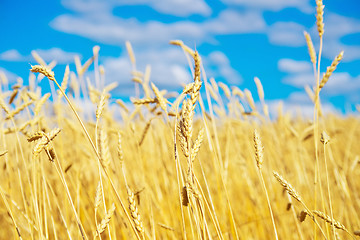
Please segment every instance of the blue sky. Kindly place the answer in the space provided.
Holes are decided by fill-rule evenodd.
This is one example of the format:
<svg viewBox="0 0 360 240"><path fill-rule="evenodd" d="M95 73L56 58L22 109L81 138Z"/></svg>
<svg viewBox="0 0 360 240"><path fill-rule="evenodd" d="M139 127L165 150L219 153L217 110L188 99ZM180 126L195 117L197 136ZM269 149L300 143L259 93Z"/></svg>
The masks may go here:
<svg viewBox="0 0 360 240"><path fill-rule="evenodd" d="M36 64L30 53L35 49L46 62L57 61L54 73L61 81L66 64L70 64L70 70L75 71L74 56L79 54L83 64L92 54L92 48L96 45L100 45L100 64L105 67L107 83L115 81L119 83L119 87L113 92L114 96L125 98L134 94L130 73L131 66L125 46L125 41L129 40L132 44L136 57L138 69L144 71L147 64L152 66L151 80L161 88L172 90L180 90L180 85L191 81L190 71L185 57L180 48L168 44L170 40L179 39L192 48L196 47L202 57L207 76L244 89L249 89L257 101L256 87L253 78L259 77L264 87L265 97L271 108L275 108L279 101L283 101L285 109L293 109L300 104L305 111L314 108L304 90L305 84L314 85L314 79L303 32L309 31L317 51L319 42L315 22L315 0L214 0L210 1L198 0L124 0L120 1L86 0L39 1L0 0L0 69L12 82L18 77L23 78L25 83L29 77L29 64ZM321 93L324 109L330 111L351 112L360 101L360 0L324 0L325 10L324 20L325 24L324 45L322 67L322 73L341 50L345 51L343 60ZM41 82L44 91L48 90L47 83ZM93 78L90 68L89 77Z"/></svg>

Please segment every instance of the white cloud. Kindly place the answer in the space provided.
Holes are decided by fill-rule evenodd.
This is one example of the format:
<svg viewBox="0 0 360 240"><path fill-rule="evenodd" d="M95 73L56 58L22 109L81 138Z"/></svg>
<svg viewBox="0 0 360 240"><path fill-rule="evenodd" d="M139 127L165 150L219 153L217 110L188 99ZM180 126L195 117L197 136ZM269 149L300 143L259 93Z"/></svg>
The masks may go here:
<svg viewBox="0 0 360 240"><path fill-rule="evenodd" d="M189 83L193 80L190 68L183 52L180 48L174 47L160 50L150 49L144 50L141 55L136 55L136 59L137 69L144 72L147 65L151 65L151 72L150 81L155 83L159 88L171 91L181 89L183 84ZM122 95L134 96L134 84L131 80L131 73L132 67L126 51L125 53L118 57L102 57L101 62L105 69L106 83L115 82L119 83L116 93ZM213 52L206 56L202 56L207 77L224 78L231 84L240 84L242 80L241 76L231 67L229 59L222 52ZM93 72L90 72L89 76L93 77ZM136 46L134 49L136 54Z"/></svg>
<svg viewBox="0 0 360 240"><path fill-rule="evenodd" d="M276 22L267 29L267 31L270 43L277 45L295 47L303 46L305 43L303 32L306 28L302 25L294 22Z"/></svg>
<svg viewBox="0 0 360 240"><path fill-rule="evenodd" d="M206 4L204 0L169 0L165 1L153 0L126 0L118 1L112 0L108 1L94 0L63 0L62 3L65 7L76 11L85 13L98 12L103 12L108 11L118 6L133 5L145 5L149 6L157 11L161 13L168 14L185 17L194 14L198 14L202 15L207 16L211 13L211 8Z"/></svg>
<svg viewBox="0 0 360 240"><path fill-rule="evenodd" d="M111 16L107 16L102 18L93 19L92 17L88 17L69 15L61 15L54 19L50 24L54 29L68 33L78 35L103 43L115 45L121 45L124 41L129 40L133 43L141 43L142 45L165 44L172 39L178 39L185 36L185 39L204 39L203 32L197 25L190 22L184 22L168 24L156 21L142 23L135 19L123 19Z"/></svg>
<svg viewBox="0 0 360 240"><path fill-rule="evenodd" d="M360 101L360 95L358 94L360 91L360 75L356 76L352 76L346 72L334 72L330 77L328 81L322 89L321 91L321 95L328 98L331 97L343 95L350 102L355 103ZM303 71L291 72L289 71L287 76L282 79L282 82L289 85L299 88L304 88L305 85L314 86L316 85L315 77L311 70L311 67L307 67L308 69L303 68ZM296 65L296 61L294 61L294 65ZM280 61L279 63L279 69L280 67ZM323 73L321 73L321 78Z"/></svg>
<svg viewBox="0 0 360 240"><path fill-rule="evenodd" d="M4 77L6 79L8 83L12 83L16 81L17 77L18 78L20 77L14 73L11 72L1 67L0 68L0 78L2 81ZM2 83L3 85L3 82Z"/></svg>
<svg viewBox="0 0 360 240"><path fill-rule="evenodd" d="M43 49L37 49L36 51L44 60L44 61L48 63L54 60L55 60L59 63L69 63L74 61L74 59L75 55L79 55L77 53L67 52L59 48L52 48L50 49L45 50Z"/></svg>
<svg viewBox="0 0 360 240"><path fill-rule="evenodd" d="M325 33L328 38L332 38L347 35L347 34L358 33L360 32L360 21L357 19L352 18L344 16L329 12L328 11L324 18L325 30L324 35Z"/></svg>
<svg viewBox="0 0 360 240"><path fill-rule="evenodd" d="M282 103L283 113L289 113L292 117L299 116L299 115L305 118L310 119L313 117L314 105L310 99L305 92L292 92L286 99L268 100L267 103L269 106L269 111L273 117L277 116L279 105ZM324 114L332 113L339 114L338 110L329 102L322 102L321 107Z"/></svg>
<svg viewBox="0 0 360 240"><path fill-rule="evenodd" d="M238 72L234 69L231 66L230 61L226 56L224 53L217 51L211 53L204 59L205 69L207 76L214 77L215 79L218 78L225 78L229 84L234 84L238 85L242 83L242 78Z"/></svg>
<svg viewBox="0 0 360 240"><path fill-rule="evenodd" d="M283 72L292 73L312 72L312 64L311 66L310 62L304 61L298 61L291 59L280 59L278 62L278 69Z"/></svg>
<svg viewBox="0 0 360 240"><path fill-rule="evenodd" d="M10 49L12 50L8 50L0 54L0 58L1 60L10 61L21 61L23 60L23 56L15 49Z"/></svg>
<svg viewBox="0 0 360 240"><path fill-rule="evenodd" d="M316 82L315 80L314 73L313 75L310 71L309 73L303 73L291 74L283 78L282 82L295 87L299 88L303 88L305 85L314 86Z"/></svg>
<svg viewBox="0 0 360 240"><path fill-rule="evenodd" d="M355 60L360 59L360 44L358 43L353 45L345 44L342 39L348 35L360 33L360 20L344 16L329 12L327 12L324 19L325 29L324 33L323 52L323 56L327 58L332 60L342 51L344 51L344 57L342 62L349 62ZM316 36L317 34L316 24L312 29L312 35Z"/></svg>
<svg viewBox="0 0 360 240"><path fill-rule="evenodd" d="M198 23L186 20L170 23L165 23L158 21L150 21L143 23L134 18L128 19L123 19L110 14L98 16L88 15L73 15L67 14L58 16L50 24L54 29L68 33L74 34L89 38L93 40L108 44L118 45L123 44L124 41L129 40L133 43L140 43L144 46L146 45L154 47L154 44L158 45L162 45L173 39L181 39L184 41L198 42L197 43L210 40L216 35L221 34L243 33L264 31L266 25L260 13L250 12L242 14L234 11L226 10L219 14L216 18Z"/></svg>
<svg viewBox="0 0 360 240"><path fill-rule="evenodd" d="M360 93L360 75L359 75L355 77L351 76L350 74L346 72L342 72L338 73L334 72L322 90L321 93L327 96L336 96L343 95L351 101L353 101L357 98L356 102L360 100L359 91Z"/></svg>
<svg viewBox="0 0 360 240"><path fill-rule="evenodd" d="M180 88L182 84L192 82L192 77L185 57L183 51L179 48L174 47L166 50L157 50L147 49L140 55L136 55L137 70L144 72L147 64L151 65L151 72L150 81L155 83L160 88L164 88L168 90L174 90ZM132 68L127 53L124 54L116 58L112 57L103 57L101 63L105 67L106 80L107 84L111 82L118 82L117 94L132 96L134 95L134 84L131 80L131 72Z"/></svg>
<svg viewBox="0 0 360 240"><path fill-rule="evenodd" d="M55 60L59 63L69 63L74 61L74 56L78 54L74 53L66 52L65 51L59 48L52 48L47 50L43 49L37 49L35 50L45 62L49 63L54 60ZM11 49L0 54L0 59L6 61L10 61L27 62L34 61L33 56L32 58L31 54L27 55L23 55L19 53L16 49Z"/></svg>
<svg viewBox="0 0 360 240"><path fill-rule="evenodd" d="M239 11L229 10L224 10L215 18L204 23L200 24L200 28L205 28L206 32L211 35L223 34L244 33L250 33L263 32L266 28L266 24L263 18L261 13L256 11L247 11L241 14Z"/></svg>
<svg viewBox="0 0 360 240"><path fill-rule="evenodd" d="M223 0L224 3L229 4L234 4L242 6L268 10L278 11L283 9L292 7L293 8L297 8L304 12L308 13L314 11L312 6L310 5L308 0L255 0Z"/></svg>

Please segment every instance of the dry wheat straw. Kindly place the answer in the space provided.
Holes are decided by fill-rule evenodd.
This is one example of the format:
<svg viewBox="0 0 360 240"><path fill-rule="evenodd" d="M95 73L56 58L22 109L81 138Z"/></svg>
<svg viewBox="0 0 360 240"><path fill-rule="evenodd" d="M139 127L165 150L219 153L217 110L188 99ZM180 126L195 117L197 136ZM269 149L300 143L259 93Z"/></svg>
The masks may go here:
<svg viewBox="0 0 360 240"><path fill-rule="evenodd" d="M41 65L46 66L47 64L45 62L35 50L31 51L31 54L36 61L37 62Z"/></svg>
<svg viewBox="0 0 360 240"><path fill-rule="evenodd" d="M262 103L264 100L264 92L262 84L259 78L257 77L255 77L254 80L255 83L257 88L259 98Z"/></svg>
<svg viewBox="0 0 360 240"><path fill-rule="evenodd" d="M3 156L8 153L8 150L3 150L5 151L0 151L0 156Z"/></svg>
<svg viewBox="0 0 360 240"><path fill-rule="evenodd" d="M129 55L130 60L133 66L137 65L136 64L135 54L134 53L130 42L128 41L125 42L125 43L127 51Z"/></svg>
<svg viewBox="0 0 360 240"><path fill-rule="evenodd" d="M28 136L27 140L28 142L32 142L37 140L43 137L44 135L44 133L42 132L38 132L34 133L29 136Z"/></svg>
<svg viewBox="0 0 360 240"><path fill-rule="evenodd" d="M6 104L3 98L1 96L0 98L0 106L5 112L5 113L9 114L10 113L10 109Z"/></svg>
<svg viewBox="0 0 360 240"><path fill-rule="evenodd" d="M246 99L247 99L248 104L249 104L251 109L255 112L256 110L255 102L254 102L251 92L247 89L244 90L244 91Z"/></svg>
<svg viewBox="0 0 360 240"><path fill-rule="evenodd" d="M33 153L34 157L37 157L40 153L46 146L50 141L51 141L60 133L61 129L57 128L55 128L48 134L46 134L44 133L41 139L38 141L33 150Z"/></svg>
<svg viewBox="0 0 360 240"><path fill-rule="evenodd" d="M258 131L255 128L254 135L254 141L255 153L255 157L257 165L257 166L260 170L262 168L263 160L263 154L264 148L261 141Z"/></svg>
<svg viewBox="0 0 360 240"><path fill-rule="evenodd" d="M264 147L260 138L260 136L257 130L255 128L253 137L255 152L255 157L259 173L259 175L267 201L268 206L274 231L275 237L277 239L278 239L278 235L273 214L272 208L270 203L270 199L267 191L266 186L261 169L262 169Z"/></svg>
<svg viewBox="0 0 360 240"><path fill-rule="evenodd" d="M217 102L219 101L218 95L216 94L215 93L215 92L212 87L209 83L206 83L205 85L206 89L209 93L212 98Z"/></svg>
<svg viewBox="0 0 360 240"><path fill-rule="evenodd" d="M139 146L141 146L143 142L150 127L151 123L151 122L153 119L152 117L146 124L143 131L139 142Z"/></svg>
<svg viewBox="0 0 360 240"><path fill-rule="evenodd" d="M36 73L40 73L47 77L49 80L53 81L55 80L54 76L54 72L52 71L48 68L42 65L34 65L33 67L32 65L30 71Z"/></svg>
<svg viewBox="0 0 360 240"><path fill-rule="evenodd" d="M224 91L226 97L229 99L231 98L231 92L228 86L222 82L218 82L218 86Z"/></svg>
<svg viewBox="0 0 360 240"><path fill-rule="evenodd" d="M197 155L203 140L204 134L204 128L203 128L199 131L198 136L195 141L192 147L190 157L191 155L191 160L192 162L195 161Z"/></svg>
<svg viewBox="0 0 360 240"><path fill-rule="evenodd" d="M232 95L237 96L238 96L242 99L246 98L245 97L244 93L239 88L235 86L233 86L232 89Z"/></svg>
<svg viewBox="0 0 360 240"><path fill-rule="evenodd" d="M100 49L101 48L97 45L93 47L93 55L96 59L97 58L99 54Z"/></svg>
<svg viewBox="0 0 360 240"><path fill-rule="evenodd" d="M324 130L321 134L321 136L320 141L324 144L328 144L330 142L330 138L326 132Z"/></svg>
<svg viewBox="0 0 360 240"><path fill-rule="evenodd" d="M151 83L151 86L153 91L160 106L165 113L167 113L167 109L166 100L163 96L159 90L155 85L156 84Z"/></svg>
<svg viewBox="0 0 360 240"><path fill-rule="evenodd" d="M158 103L158 99L156 98L147 98L145 99L131 99L132 103L136 105L140 105L154 103Z"/></svg>
<svg viewBox="0 0 360 240"><path fill-rule="evenodd" d="M136 230L142 235L144 234L144 230L140 215L134 198L134 194L129 187L127 187L127 191L128 197L129 207L132 218L135 225Z"/></svg>
<svg viewBox="0 0 360 240"><path fill-rule="evenodd" d="M343 224L340 223L340 222L333 219L329 216L322 212L321 211L313 210L312 212L317 216L322 219L326 222L332 225L338 229L342 230L350 234L351 235L350 233Z"/></svg>
<svg viewBox="0 0 360 240"><path fill-rule="evenodd" d="M329 79L329 78L332 74L341 60L342 60L344 51L341 51L339 55L335 58L330 67L328 67L326 72L323 76L319 86L319 89L322 89Z"/></svg>
<svg viewBox="0 0 360 240"><path fill-rule="evenodd" d="M180 46L182 49L193 57L194 57L194 51L183 43L183 41L179 40L172 40L171 39L170 44Z"/></svg>
<svg viewBox="0 0 360 240"><path fill-rule="evenodd" d="M121 165L122 165L124 160L124 156L121 143L121 134L122 133L118 132L118 140L117 151L119 160Z"/></svg>
<svg viewBox="0 0 360 240"><path fill-rule="evenodd" d="M94 59L94 57L92 57L88 59L81 68L81 72L77 74L80 76L82 76L88 69L92 63Z"/></svg>
<svg viewBox="0 0 360 240"><path fill-rule="evenodd" d="M12 104L17 95L18 95L19 91L18 89L14 89L11 95L9 100L9 104Z"/></svg>
<svg viewBox="0 0 360 240"><path fill-rule="evenodd" d="M135 78L134 76L131 80L136 83L143 84L143 80L140 78L135 76Z"/></svg>
<svg viewBox="0 0 360 240"><path fill-rule="evenodd" d="M302 202L302 200L300 196L294 188L280 175L277 172L273 171L273 174L274 176L277 180L285 189L291 196L297 200L297 201Z"/></svg>
<svg viewBox="0 0 360 240"><path fill-rule="evenodd" d="M31 100L21 105L13 111L9 113L7 117L4 119L7 120L13 118L13 117L22 111L27 107L33 103L33 100Z"/></svg>
<svg viewBox="0 0 360 240"><path fill-rule="evenodd" d="M41 108L45 103L51 95L52 94L48 93L46 94L37 102L35 106L34 111L35 116L38 115L41 109Z"/></svg>
<svg viewBox="0 0 360 240"><path fill-rule="evenodd" d="M62 83L61 82L61 87L64 91L65 92L66 92L68 84L70 72L69 67L69 65L67 65L65 69L65 71ZM61 93L58 95L62 96Z"/></svg>
<svg viewBox="0 0 360 240"><path fill-rule="evenodd" d="M101 158L103 166L104 166L107 168L109 167L111 160L111 156L108 143L108 139L107 132L101 127L98 132L98 138L99 154Z"/></svg>
<svg viewBox="0 0 360 240"><path fill-rule="evenodd" d="M322 38L324 31L324 25L323 21L324 7L322 0L316 0L316 6L317 4L316 10L317 12L316 16L317 22L317 28L319 35L320 38Z"/></svg>
<svg viewBox="0 0 360 240"><path fill-rule="evenodd" d="M101 203L102 199L102 192L101 181L99 181L96 189L96 192L94 204L95 217L95 221L97 219L96 216L97 210L99 207Z"/></svg>
<svg viewBox="0 0 360 240"><path fill-rule="evenodd" d="M117 82L113 82L109 84L104 87L103 91L108 92L108 93L113 90L118 86L118 83Z"/></svg>
<svg viewBox="0 0 360 240"><path fill-rule="evenodd" d="M100 117L104 109L108 95L105 91L103 91L100 97L100 101L97 107L96 112L96 119L100 119Z"/></svg>
<svg viewBox="0 0 360 240"><path fill-rule="evenodd" d="M101 222L97 227L97 229L94 236L94 239L98 236L103 232L104 232L108 225L115 211L115 204L112 204L112 206L108 211L104 218Z"/></svg>
<svg viewBox="0 0 360 240"><path fill-rule="evenodd" d="M190 83L186 85L185 85L182 92L184 94L190 94L193 89L194 85L194 83Z"/></svg>
<svg viewBox="0 0 360 240"><path fill-rule="evenodd" d="M32 100L34 101L38 100L39 96L38 98L38 95L33 92L28 91L27 93L26 91L27 96Z"/></svg>
<svg viewBox="0 0 360 240"><path fill-rule="evenodd" d="M117 99L116 102L120 107L124 109L126 113L129 113L129 110L126 105L121 99Z"/></svg>
<svg viewBox="0 0 360 240"><path fill-rule="evenodd" d="M315 66L316 62L316 54L314 46L310 36L306 31L304 31L304 35L306 40L307 45L309 54L310 56L311 61Z"/></svg>
<svg viewBox="0 0 360 240"><path fill-rule="evenodd" d="M55 152L52 146L48 144L49 145L46 145L44 149L46 154L47 154L49 161L52 162L55 160L56 156Z"/></svg>

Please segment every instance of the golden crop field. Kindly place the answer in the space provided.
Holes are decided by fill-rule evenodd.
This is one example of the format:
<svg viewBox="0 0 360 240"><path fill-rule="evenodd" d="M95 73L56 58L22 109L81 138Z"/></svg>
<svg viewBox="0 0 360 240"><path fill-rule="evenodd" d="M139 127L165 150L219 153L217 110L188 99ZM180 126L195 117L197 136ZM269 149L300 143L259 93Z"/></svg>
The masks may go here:
<svg viewBox="0 0 360 240"><path fill-rule="evenodd" d="M118 84L113 83L99 89L84 76L90 66L94 65L94 73L102 82L105 69L99 66L98 47L93 48L94 55L82 65L78 59L72 75L68 66L62 76L55 76L51 66L46 64L39 55L34 54L37 64L30 66L35 78L29 79L29 85L25 86L20 82L8 87L6 77L1 78L0 196L0 239L301 239L357 239L360 234L360 116L341 116L321 111L321 91L342 59L342 51L329 67L320 67L321 51L316 52L309 35L305 33L311 60L315 70L313 87L306 90L314 105L313 117L309 119L291 115L283 111L280 105L277 113L269 113L261 81L256 78L257 92L253 93L206 78L200 54L178 40L171 41L172 47L182 48L193 73L193 81L175 95L158 88L151 80L150 71L137 72L135 57L130 42L126 44L132 66L132 80L138 93L128 102L112 98L111 92ZM317 22L321 50L323 29L322 19L323 9L322 2L317 0ZM51 84L52 94L40 90L45 84ZM260 102L256 104L251 96L258 94Z"/></svg>

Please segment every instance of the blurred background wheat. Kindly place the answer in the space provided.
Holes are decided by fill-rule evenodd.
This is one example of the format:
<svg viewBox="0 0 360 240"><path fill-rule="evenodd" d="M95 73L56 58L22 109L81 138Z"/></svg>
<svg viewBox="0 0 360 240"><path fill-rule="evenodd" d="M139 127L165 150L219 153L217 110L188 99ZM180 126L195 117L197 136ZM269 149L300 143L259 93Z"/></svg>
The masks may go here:
<svg viewBox="0 0 360 240"><path fill-rule="evenodd" d="M316 2L316 22L320 41L316 52L309 34L304 33L314 71L313 86L306 86L306 92L313 105L311 118L290 114L279 104L276 112L270 112L261 80L255 77L256 92L208 79L200 53L178 40L173 40L170 47L182 49L191 69L191 78L180 92L168 92L151 81L151 68L147 67L144 72L137 70L136 59L131 43L125 42L131 65L131 80L136 94L128 100L114 98L112 94L118 83L105 83L105 69L99 64L99 46L93 47L93 55L85 63L75 57L75 69L65 68L63 75L54 75L53 64L47 64L37 52L33 52L34 61L28 86L19 81L9 86L5 75L1 75L1 116L0 179L0 213L1 239L254 239L355 239L360 230L360 185L360 149L357 145L360 140L359 115L342 115L322 111L321 95L346 52L340 52L322 75L320 69L324 29L322 0ZM39 81L46 76L51 89L46 94L41 88L48 83ZM86 75L91 66L96 80L92 82ZM260 101L254 101L255 95Z"/></svg>

